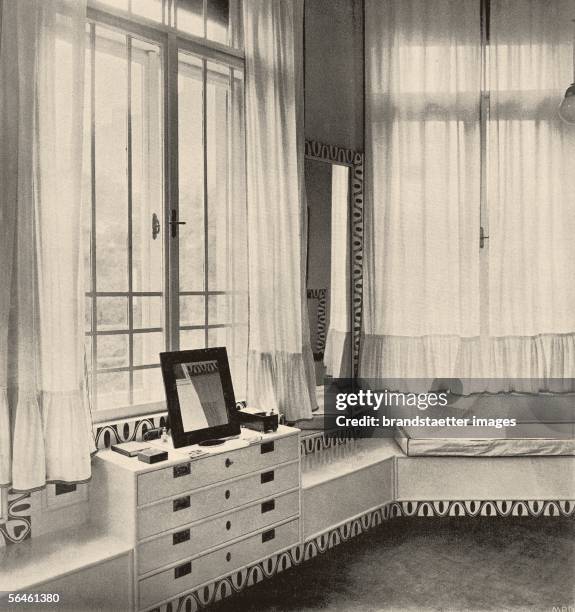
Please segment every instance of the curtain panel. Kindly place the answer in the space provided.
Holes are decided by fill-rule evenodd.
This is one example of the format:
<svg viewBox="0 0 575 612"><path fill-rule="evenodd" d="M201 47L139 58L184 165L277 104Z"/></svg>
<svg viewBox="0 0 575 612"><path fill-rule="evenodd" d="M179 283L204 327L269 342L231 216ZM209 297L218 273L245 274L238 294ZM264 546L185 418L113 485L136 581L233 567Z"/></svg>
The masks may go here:
<svg viewBox="0 0 575 612"><path fill-rule="evenodd" d="M303 0L283 0L279 2L264 0L245 0L244 5L244 31L246 66L246 115L249 302L248 370L248 401L251 406L283 413L288 421L310 418L315 402L314 366L310 340L305 282L306 228L304 174L303 101Z"/></svg>
<svg viewBox="0 0 575 612"><path fill-rule="evenodd" d="M566 86L571 82L573 40L569 22L575 8L572 0L491 0L490 44L482 50L480 6L476 0L366 0L367 81L366 90L366 159L367 163L365 317L360 373L364 378L477 378L466 391L509 391L570 390L575 373L574 337L575 323L573 270L575 266L574 225L575 164L573 128L562 124L556 112ZM490 93L489 119L481 126L481 88ZM479 250L480 222L489 231L485 249ZM487 194L480 214L482 190Z"/></svg>
<svg viewBox="0 0 575 612"><path fill-rule="evenodd" d="M19 490L32 490L52 481L75 482L90 478L90 453L95 450L84 381L84 329L81 234L82 127L86 2L71 0L47 2L39 0L8 1L2 2L2 27L0 53L0 140L2 144L0 230L0 463L0 485Z"/></svg>

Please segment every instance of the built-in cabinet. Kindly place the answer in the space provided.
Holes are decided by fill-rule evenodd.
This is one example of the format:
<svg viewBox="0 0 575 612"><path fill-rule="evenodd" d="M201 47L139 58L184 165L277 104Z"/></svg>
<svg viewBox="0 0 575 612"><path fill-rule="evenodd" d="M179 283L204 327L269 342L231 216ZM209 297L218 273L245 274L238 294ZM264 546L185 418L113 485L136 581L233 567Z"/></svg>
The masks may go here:
<svg viewBox="0 0 575 612"><path fill-rule="evenodd" d="M197 447L181 449L168 448L168 460L151 465L109 450L99 453L94 463L91 493L92 520L104 529L128 541L133 547L134 605L137 610L151 610L178 596L296 545L301 541L299 433L297 429L280 426L277 432L261 435L250 432L249 437L214 447L202 456L190 455Z"/></svg>

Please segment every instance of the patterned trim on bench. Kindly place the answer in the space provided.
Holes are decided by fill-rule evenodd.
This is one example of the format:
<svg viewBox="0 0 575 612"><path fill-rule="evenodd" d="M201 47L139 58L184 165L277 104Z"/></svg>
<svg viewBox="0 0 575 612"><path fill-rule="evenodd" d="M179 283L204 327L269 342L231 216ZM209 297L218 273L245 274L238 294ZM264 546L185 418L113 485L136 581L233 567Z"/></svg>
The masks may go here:
<svg viewBox="0 0 575 612"><path fill-rule="evenodd" d="M243 569L195 591L150 610L150 612L193 612L203 609L224 598L242 591L247 587L253 585L312 558L377 526L390 519L399 517L468 516L476 517L481 516L554 516L575 517L575 501L566 500L558 501L440 501L392 502L345 523L286 551Z"/></svg>
<svg viewBox="0 0 575 612"><path fill-rule="evenodd" d="M353 431L352 429L345 429L341 428L335 432L327 435L325 431L320 431L314 434L300 438L300 453L301 457L325 450L339 445L348 443L354 440Z"/></svg>

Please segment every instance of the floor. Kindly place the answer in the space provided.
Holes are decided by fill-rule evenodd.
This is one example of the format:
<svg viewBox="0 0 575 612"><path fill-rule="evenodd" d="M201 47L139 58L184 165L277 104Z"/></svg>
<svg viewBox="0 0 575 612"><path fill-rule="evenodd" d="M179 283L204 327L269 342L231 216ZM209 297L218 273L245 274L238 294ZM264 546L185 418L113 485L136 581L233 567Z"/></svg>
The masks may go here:
<svg viewBox="0 0 575 612"><path fill-rule="evenodd" d="M527 610L532 611L575 610L575 588L575 520L561 517L521 518L455 518L407 518L395 519L298 567L282 573L214 606L214 612L345 611L367 612L384 611L474 611Z"/></svg>

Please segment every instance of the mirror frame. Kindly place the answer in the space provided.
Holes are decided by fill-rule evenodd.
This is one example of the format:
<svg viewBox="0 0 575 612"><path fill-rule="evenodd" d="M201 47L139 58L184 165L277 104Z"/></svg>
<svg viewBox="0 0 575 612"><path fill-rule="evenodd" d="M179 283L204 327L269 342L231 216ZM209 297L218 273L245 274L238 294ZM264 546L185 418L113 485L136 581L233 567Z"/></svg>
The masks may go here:
<svg viewBox="0 0 575 612"><path fill-rule="evenodd" d="M351 188L350 197L351 201L350 220L350 227L351 288L351 328L353 340L352 362L352 370L354 377L358 376L362 321L363 297L363 252L364 218L364 152L358 151L307 139L305 139L305 158L312 159L332 164L344 165L351 168Z"/></svg>

